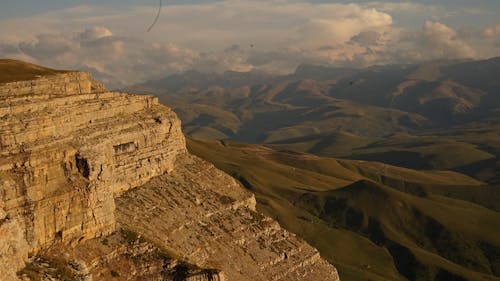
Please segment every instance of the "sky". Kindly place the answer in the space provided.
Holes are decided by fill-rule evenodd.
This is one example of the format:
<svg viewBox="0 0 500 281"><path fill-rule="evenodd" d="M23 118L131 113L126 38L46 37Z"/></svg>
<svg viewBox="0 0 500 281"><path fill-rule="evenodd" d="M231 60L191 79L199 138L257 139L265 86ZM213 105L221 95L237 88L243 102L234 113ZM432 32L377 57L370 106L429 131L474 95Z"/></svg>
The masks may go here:
<svg viewBox="0 0 500 281"><path fill-rule="evenodd" d="M363 67L372 65L417 63L439 59L482 59L500 56L500 0L395 0L391 1L261 0L205 0L164 0L157 23L147 32L159 9L159 0L0 0L0 58L16 58L50 67L91 71L107 84L115 87L163 77L171 74L193 69L205 72L242 71L257 70L281 74L293 72L298 65L308 63L336 66Z"/></svg>

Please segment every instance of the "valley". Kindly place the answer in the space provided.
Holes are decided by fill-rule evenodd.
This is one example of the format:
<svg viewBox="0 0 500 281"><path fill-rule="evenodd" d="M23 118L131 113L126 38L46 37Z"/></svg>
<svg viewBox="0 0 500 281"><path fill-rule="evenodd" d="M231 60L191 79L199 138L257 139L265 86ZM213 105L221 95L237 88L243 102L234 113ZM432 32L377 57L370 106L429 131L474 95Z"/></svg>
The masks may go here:
<svg viewBox="0 0 500 281"><path fill-rule="evenodd" d="M500 152L499 83L495 76L500 70L500 58L481 61L438 61L414 65L375 66L364 69L335 68L312 65L299 66L294 74L283 76L266 75L260 72L209 74L190 72L134 86L134 90L157 94L161 102L170 104L182 120L190 152L212 163L238 180L257 197L257 208L319 249L320 253L338 268L341 280L499 280L500 190Z"/></svg>
<svg viewBox="0 0 500 281"><path fill-rule="evenodd" d="M500 222L500 186L489 186L466 175L447 171L420 171L397 167L381 163L320 157L309 154L286 151L277 151L258 145L247 145L224 141L203 141L188 139L188 148L190 152L213 163L219 168L239 180L245 187L256 195L257 209L274 218L284 227L300 236L317 248L324 257L337 266L341 280L499 280Z"/></svg>
<svg viewBox="0 0 500 281"><path fill-rule="evenodd" d="M171 105L183 122L183 132L194 138L210 140L226 139L240 142L264 144L280 150L284 149L311 153L323 156L375 161L416 169L445 169L464 173L487 182L498 183L500 179L497 173L500 165L498 156L500 152L499 83L494 73L500 73L500 58L467 62L440 61L414 65L377 66L364 69L341 69L307 65L299 67L294 74L285 76L266 76L262 73L240 73L228 72L217 75L190 72L170 78L144 83L130 88L138 91L143 90L157 95L161 102Z"/></svg>

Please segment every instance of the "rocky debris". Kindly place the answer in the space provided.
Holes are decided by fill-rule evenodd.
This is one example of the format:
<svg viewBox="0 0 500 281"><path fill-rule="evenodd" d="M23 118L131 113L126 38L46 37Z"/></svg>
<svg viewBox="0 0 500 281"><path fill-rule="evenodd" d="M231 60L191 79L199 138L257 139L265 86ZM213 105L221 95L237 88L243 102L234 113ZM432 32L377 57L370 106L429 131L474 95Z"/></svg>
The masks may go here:
<svg viewBox="0 0 500 281"><path fill-rule="evenodd" d="M191 155L185 154L179 157L172 173L156 177L141 187L128 191L117 198L117 220L125 228L141 234L146 239L187 261L202 267L215 268L222 270L228 280L339 280L335 268L322 259L316 250L294 235L281 228L277 222L255 211L255 197L238 184L233 178L206 162Z"/></svg>
<svg viewBox="0 0 500 281"><path fill-rule="evenodd" d="M22 280L60 281L58 280L71 281L93 281L92 276L84 262L80 260L68 260L60 256L56 257L52 257L38 256L21 271L18 274Z"/></svg>
<svg viewBox="0 0 500 281"><path fill-rule="evenodd" d="M216 269L203 269L191 264L179 261L168 256L157 247L129 231L121 230L105 238L88 240L74 247L69 247L65 245L59 245L59 247L53 247L42 255L36 257L24 270L19 273L22 279L51 281L56 280L75 281L110 280L120 281L124 280L133 281L153 280L172 281L182 280L199 281L211 281L224 280L223 274Z"/></svg>

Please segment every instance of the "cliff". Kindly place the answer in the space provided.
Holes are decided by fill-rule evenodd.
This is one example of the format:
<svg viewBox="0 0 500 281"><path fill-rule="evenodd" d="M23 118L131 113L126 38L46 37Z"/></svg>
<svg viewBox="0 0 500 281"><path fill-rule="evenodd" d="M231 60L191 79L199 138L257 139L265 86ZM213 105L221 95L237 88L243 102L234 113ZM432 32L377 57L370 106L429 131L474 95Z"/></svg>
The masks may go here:
<svg viewBox="0 0 500 281"><path fill-rule="evenodd" d="M298 238L282 229L277 223L255 211L255 198L230 177L207 163L188 154L178 118L172 110L160 104L155 97L108 91L86 72L51 72L50 75L38 75L31 80L0 83L0 245L0 273L14 280L17 271L24 267L24 262L30 262L29 270L22 276L29 279L32 274L48 274L40 264L61 265L74 277L101 280L107 279L101 272L111 264L122 265L110 273L113 277L130 276L126 280L156 280L154 276L184 280L338 280L336 270L319 256L317 251ZM137 242L149 250L130 253L129 248L117 236L119 231L138 235ZM181 261L188 265L180 279L177 264ZM110 239L116 242L110 246L94 242L100 239ZM142 270L141 258L155 265ZM11 61L11 67L18 67L20 63ZM77 268L85 268L82 276ZM58 275L49 278L63 278Z"/></svg>

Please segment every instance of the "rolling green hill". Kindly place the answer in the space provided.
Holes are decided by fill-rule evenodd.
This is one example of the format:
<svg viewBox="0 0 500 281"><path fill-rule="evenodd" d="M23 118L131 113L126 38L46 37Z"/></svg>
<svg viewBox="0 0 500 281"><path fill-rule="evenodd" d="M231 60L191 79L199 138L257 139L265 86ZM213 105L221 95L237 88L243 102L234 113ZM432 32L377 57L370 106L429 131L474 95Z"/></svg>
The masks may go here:
<svg viewBox="0 0 500 281"><path fill-rule="evenodd" d="M305 239L320 250L322 255L337 266L343 280L500 280L500 194L497 187L485 185L481 182L459 173L447 171L417 171L374 162L325 158L309 154L286 151L277 151L258 145L246 145L225 141L204 141L188 139L188 147L191 152L211 162L237 179L247 188L256 194L259 209L278 220L282 225Z"/></svg>
<svg viewBox="0 0 500 281"><path fill-rule="evenodd" d="M2 59L0 62L0 83L5 83L18 81L29 80L36 78L37 76L48 75L65 72L66 71L60 70L56 70L16 60L8 59Z"/></svg>

